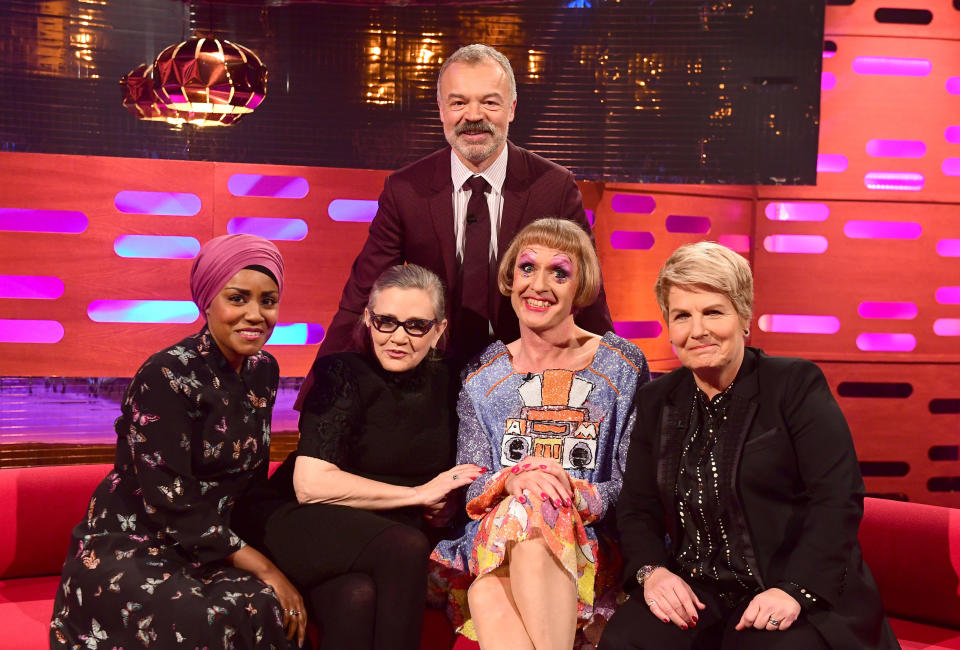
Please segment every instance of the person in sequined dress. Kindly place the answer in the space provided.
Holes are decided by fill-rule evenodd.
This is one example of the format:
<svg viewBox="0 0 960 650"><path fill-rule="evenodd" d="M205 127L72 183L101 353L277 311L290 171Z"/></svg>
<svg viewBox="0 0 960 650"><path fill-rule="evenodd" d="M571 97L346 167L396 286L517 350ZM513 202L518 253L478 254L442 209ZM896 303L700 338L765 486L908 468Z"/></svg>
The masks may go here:
<svg viewBox="0 0 960 650"><path fill-rule="evenodd" d="M465 371L458 407L460 421L457 462L474 463L491 470L467 488L467 512L471 519L458 538L441 542L432 554L434 586L447 598L448 611L459 633L478 640L483 649L563 649L591 644L615 605L618 556L609 536L610 512L618 494L635 413L634 391L650 378L644 355L637 346L609 332L600 337L576 326L574 311L592 302L600 283L600 267L588 235L578 226L563 220L541 219L524 228L510 245L499 267L500 292L510 297L522 333L517 341L492 343Z"/></svg>
<svg viewBox="0 0 960 650"><path fill-rule="evenodd" d="M862 558L857 536L863 505L864 487L849 428L819 367L806 360L771 356L745 344L753 309L753 279L746 259L714 242L701 242L677 248L660 270L655 292L681 367L643 387L638 394L639 413L616 510L625 563L624 586L630 597L606 627L599 649L846 650L888 650L900 647L884 615L877 588Z"/></svg>
<svg viewBox="0 0 960 650"><path fill-rule="evenodd" d="M283 261L275 244L252 235L226 235L207 242L194 260L190 282L193 298L207 322L200 332L154 354L140 367L127 390L115 426L118 437L114 467L94 491L85 518L74 529L56 598L50 629L50 648L251 648L280 650L304 639L306 615L300 594L270 560L236 536L230 524L234 500L255 481L267 479L271 415L280 373L275 359L261 349L275 327L283 281Z"/></svg>

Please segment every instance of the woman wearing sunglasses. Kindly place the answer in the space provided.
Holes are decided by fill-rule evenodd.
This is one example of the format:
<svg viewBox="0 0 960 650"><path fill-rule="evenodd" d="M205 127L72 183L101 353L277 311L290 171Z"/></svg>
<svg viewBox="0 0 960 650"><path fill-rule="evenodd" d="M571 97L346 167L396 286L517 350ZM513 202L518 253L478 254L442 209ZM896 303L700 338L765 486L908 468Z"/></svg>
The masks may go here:
<svg viewBox="0 0 960 650"><path fill-rule="evenodd" d="M318 358L312 369L316 381L302 404L299 446L270 479L271 493L257 494L255 507L247 507L245 532L255 538L287 575L301 587L314 621L321 625L321 649L418 649L426 591L426 571L431 545L424 531L426 526L443 526L456 509L448 494L472 482L484 471L473 463L450 467L454 454L447 368L435 351L446 326L443 288L437 275L417 265L392 266L374 283L357 337L363 352L344 352Z"/></svg>

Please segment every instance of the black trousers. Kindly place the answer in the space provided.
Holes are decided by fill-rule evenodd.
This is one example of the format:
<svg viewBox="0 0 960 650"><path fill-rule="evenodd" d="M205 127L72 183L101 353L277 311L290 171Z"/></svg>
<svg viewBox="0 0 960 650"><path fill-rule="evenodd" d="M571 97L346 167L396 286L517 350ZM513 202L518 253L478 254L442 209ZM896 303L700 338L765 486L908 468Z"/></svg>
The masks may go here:
<svg viewBox="0 0 960 650"><path fill-rule="evenodd" d="M650 612L640 589L618 609L605 628L598 650L829 650L829 646L802 613L789 629L782 631L757 630L753 628L740 631L734 629L753 596L749 595L731 606L724 602L720 597L699 585L690 585L707 608L699 612L697 625L689 630L683 630L672 623L665 623Z"/></svg>

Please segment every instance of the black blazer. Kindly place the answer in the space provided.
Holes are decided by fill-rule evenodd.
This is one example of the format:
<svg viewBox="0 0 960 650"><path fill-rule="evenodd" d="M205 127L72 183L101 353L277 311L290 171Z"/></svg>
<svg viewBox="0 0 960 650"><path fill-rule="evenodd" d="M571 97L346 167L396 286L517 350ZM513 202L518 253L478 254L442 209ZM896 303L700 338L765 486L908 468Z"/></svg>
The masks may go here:
<svg viewBox="0 0 960 650"><path fill-rule="evenodd" d="M891 649L900 647L885 618L877 588L862 558L857 533L862 516L864 487L849 429L820 369L807 360L768 356L758 349L747 347L742 365L731 392L727 434L736 438L719 464L722 482L728 487L726 508L731 516L731 527L741 538L749 566L764 588L792 581L817 595L818 603L804 614L834 649ZM641 387L638 393L638 416L617 507L617 519L625 563L624 586L629 591L636 585L635 572L645 564L660 564L675 570L674 548L667 548L665 540L679 540L674 490L695 387L692 371L683 367Z"/></svg>

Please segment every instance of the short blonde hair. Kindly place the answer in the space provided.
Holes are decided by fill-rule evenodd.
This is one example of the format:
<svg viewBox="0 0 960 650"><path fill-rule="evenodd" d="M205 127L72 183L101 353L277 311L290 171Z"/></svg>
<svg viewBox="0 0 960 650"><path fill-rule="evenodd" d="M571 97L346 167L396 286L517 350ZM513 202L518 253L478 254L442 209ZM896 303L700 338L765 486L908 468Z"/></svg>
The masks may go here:
<svg viewBox="0 0 960 650"><path fill-rule="evenodd" d="M577 284L573 302L574 308L582 308L590 305L595 301L602 284L602 277L598 258L591 238L579 225L569 220L553 218L543 218L530 223L515 236L500 263L497 280L500 292L506 296L511 295L514 269L519 252L529 245L538 245L558 250L572 256L577 261Z"/></svg>
<svg viewBox="0 0 960 650"><path fill-rule="evenodd" d="M681 246L672 253L659 272L655 287L655 294L665 322L668 322L668 298L671 287L702 289L722 294L730 300L745 327L749 328L753 310L753 279L749 264L743 257L730 249L715 242L704 241Z"/></svg>

